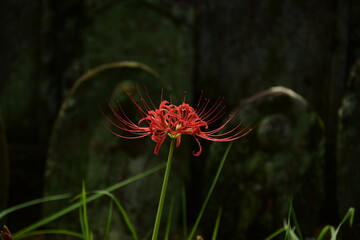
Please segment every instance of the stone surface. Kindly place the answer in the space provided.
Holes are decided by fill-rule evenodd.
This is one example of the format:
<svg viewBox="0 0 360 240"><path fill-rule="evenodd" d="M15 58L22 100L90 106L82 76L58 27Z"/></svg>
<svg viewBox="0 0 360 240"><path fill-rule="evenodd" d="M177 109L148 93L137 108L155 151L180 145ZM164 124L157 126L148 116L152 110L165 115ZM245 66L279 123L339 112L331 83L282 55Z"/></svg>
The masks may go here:
<svg viewBox="0 0 360 240"><path fill-rule="evenodd" d="M89 27L85 35L83 61L85 68L91 68L104 63L127 60L137 61L148 65L157 70L168 84L162 87L171 87L174 97L180 97L185 90L192 91L192 86L191 82L193 61L192 57L191 34L191 29L187 26L189 14L191 16L190 8L181 8L175 4L166 4L159 1L131 1L109 2L110 6L98 0L97 4L89 4L88 11L93 13L92 23ZM149 81L145 84L151 86L153 82Z"/></svg>
<svg viewBox="0 0 360 240"><path fill-rule="evenodd" d="M360 117L359 111L360 91L360 59L354 65L352 69L347 83L348 87L347 91L343 99L342 105L339 111L339 116L340 120L339 123L337 148L338 150L337 164L338 190L338 196L339 208L341 216L345 215L350 207L360 208L360 191L358 183L360 182L360 177L359 173L360 169L360 163L359 159L360 149L360 142L358 138L360 131L359 127Z"/></svg>
<svg viewBox="0 0 360 240"><path fill-rule="evenodd" d="M314 105L321 115L327 108L327 104L334 101L339 103L339 96L330 92L344 89L343 79L346 75L347 23L349 6L347 2L341 1L330 2L325 0L315 1L308 0L299 2L288 0L280 2L268 1L230 1L215 0L198 3L197 28L198 32L195 39L197 59L195 68L197 76L196 89L203 89L211 96L225 95L227 103L233 106L239 101L267 88L278 85L285 86L294 90L303 96ZM318 98L318 92L329 93L326 97Z"/></svg>
<svg viewBox="0 0 360 240"><path fill-rule="evenodd" d="M8 175L10 182L8 196L8 206L19 204L42 196L44 163L46 158L48 132L51 127L51 115L48 106L56 106L55 101L47 101L49 96L47 85L41 75L41 33L41 1L1 1L0 6L0 20L3 24L0 41L2 56L0 60L0 110L6 129L8 149L9 169ZM7 224L13 232L40 218L40 206L35 206L30 209L24 209L21 213L15 212L8 216ZM27 194L22 193L26 189Z"/></svg>
<svg viewBox="0 0 360 240"><path fill-rule="evenodd" d="M0 107L8 134L9 155L11 186L9 190L9 204L14 205L43 196L45 163L52 129L59 107L68 94L75 81L87 70L103 64L117 62L123 60L134 60L146 63L159 71L168 84L163 82L162 87L166 89L173 88L174 99L186 89L191 90L190 80L192 76L192 57L191 38L187 25L188 9L177 8L176 4L163 5L156 1L145 4L137 1L105 1L87 0L79 1L65 0L60 2L35 0L30 2L21 0L12 0L0 2L0 19L3 24L0 46L2 54L0 72L2 77L0 81ZM8 222L14 232L40 218L41 212L40 206L36 206L11 214ZM157 85L157 80L145 77L141 84L151 87ZM18 189L26 189L28 193L24 194ZM97 102L94 107L98 108Z"/></svg>
<svg viewBox="0 0 360 240"><path fill-rule="evenodd" d="M349 167L345 164L357 150L338 143L337 133L340 139L351 139L353 145L358 141L353 137L345 116L341 117L341 127L339 132L335 130L339 128L337 112L344 94L349 66L359 57L359 8L359 1L317 1L307 0L300 2L286 0L281 2L267 1L225 1L221 0L203 1L176 0L160 1L156 0L140 1L86 0L40 1L8 0L0 2L0 22L4 23L0 45L2 56L0 60L0 106L7 132L11 183L8 202L12 205L42 196L44 167L52 128L60 105L67 96L74 83L84 71L103 64L129 60L145 63L158 71L166 81L165 88L172 88L174 99L179 99L185 89L189 91L188 99L192 100L192 95L203 89L209 98L224 96L228 106L235 106L238 101L275 85L282 85L292 89L306 98L323 119L326 130L325 171L326 199L324 203L325 223L338 224L336 198L336 163L340 161L337 156L345 160L341 165L339 179L340 190L352 198L356 195L343 185L350 183L342 177ZM290 143L292 120L277 113L264 118L259 124L259 142L263 148L281 150ZM188 169L181 169L189 189L189 216L202 202L195 196L202 187L204 160L194 159ZM89 136L79 146L79 150L89 145L89 158L85 161L97 162L106 157L103 153L94 150L102 141L100 124L90 123L97 135ZM8 222L14 232L40 218L40 208L35 207L11 215ZM150 87L157 84L156 79L144 77L140 82ZM341 108L346 109L346 104L354 105L354 97L348 94ZM341 212L352 202L343 198L339 200ZM113 71L106 72L102 79L117 77ZM282 136L281 141L273 139L274 133ZM126 74L118 77L123 81L132 82L132 78L122 79ZM29 194L23 194L19 189L28 189ZM96 93L89 86L89 96ZM87 171L87 166L80 166L83 172ZM81 189L78 182L74 190ZM186 149L192 150L196 145ZM90 102L97 107L98 103Z"/></svg>
<svg viewBox="0 0 360 240"><path fill-rule="evenodd" d="M0 194L0 211L6 208L7 206L8 201L9 181L9 170L8 153L8 149L7 138L4 124L1 114L0 117ZM5 224L4 220L0 219L1 224Z"/></svg>
<svg viewBox="0 0 360 240"><path fill-rule="evenodd" d="M100 190L140 173L165 161L167 156L167 144L164 145L158 157L153 154L155 143L148 138L132 140L121 139L112 134L105 126L109 124L102 113L109 114L109 108L106 104L106 99L116 107L116 100L122 105L129 118L137 122L140 118L137 109L126 95L126 92L132 92L135 97L137 93L135 83L140 84L151 78L158 82L156 73L150 69L146 72L141 64L125 62L119 69L105 70L98 72L91 70L74 85L63 104L56 121L53 132L48 155L45 192L47 196L62 193L71 193L75 196L80 193L82 180L88 190ZM158 173L116 191L115 195L124 207L141 238L150 232L153 226L162 182L163 170ZM97 238L103 237L110 200L105 197L89 205L89 213L92 231ZM177 166L176 161L184 156L180 154L174 160L173 179L168 188L176 189L168 192L168 199L181 194L177 190L180 189L179 173L181 168L185 167L186 159L183 159L182 164ZM121 218L115 209L112 226L111 235L124 239L132 239ZM75 216L79 213L75 212L61 219L50 225L58 227L67 227L75 230L79 229L79 222ZM66 201L47 205L44 212L48 216L66 206ZM150 93L155 104L159 101L161 89L159 82L157 87L153 86ZM118 80L126 78L126 81Z"/></svg>
<svg viewBox="0 0 360 240"><path fill-rule="evenodd" d="M215 221L216 212L219 207L223 208L219 235L219 239L262 239L269 235L282 226L283 222L287 217L291 200L293 200L294 208L304 235L311 237L319 223L320 211L322 207L324 193L323 182L323 163L324 139L322 126L318 116L304 98L289 89L281 87L274 87L245 100L240 107L239 116L244 122L243 126L249 124L258 126L254 131L234 143L214 193L213 199L209 208L213 215L209 215L206 222L210 224ZM204 183L210 183L212 178L227 144L213 143L208 158L207 174Z"/></svg>

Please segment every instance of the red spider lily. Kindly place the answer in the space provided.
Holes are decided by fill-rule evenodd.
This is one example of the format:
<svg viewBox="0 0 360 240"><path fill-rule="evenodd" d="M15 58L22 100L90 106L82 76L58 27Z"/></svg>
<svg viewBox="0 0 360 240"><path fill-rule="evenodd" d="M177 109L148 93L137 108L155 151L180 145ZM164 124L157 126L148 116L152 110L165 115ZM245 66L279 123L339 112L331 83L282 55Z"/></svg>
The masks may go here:
<svg viewBox="0 0 360 240"><path fill-rule="evenodd" d="M9 230L6 226L4 226L2 231L0 231L0 236L2 240L14 240Z"/></svg>
<svg viewBox="0 0 360 240"><path fill-rule="evenodd" d="M241 122L234 128L224 133L220 133L233 118L234 114L229 116L225 123L215 129L207 131L209 125L220 119L224 114L223 98L219 98L212 106L209 106L211 100L200 97L196 110L185 102L185 96L181 105L175 105L163 99L158 108L155 107L149 96L148 97L151 107L149 105L140 94L141 99L139 103L129 92L128 94L130 99L138 109L142 117L137 124L128 118L120 104L119 104L119 111L117 111L110 105L111 112L117 121L115 122L105 115L106 119L117 128L131 134L125 135L116 133L110 130L116 136L127 139L135 139L150 136L153 141L157 143L153 153L157 155L161 147L167 136L176 139L177 148L181 142L181 137L183 134L192 135L198 143L199 149L196 153L192 152L194 156L198 156L202 153L202 148L198 137L212 141L223 142L229 142L241 138L250 132L252 128L248 129L248 127L240 128Z"/></svg>

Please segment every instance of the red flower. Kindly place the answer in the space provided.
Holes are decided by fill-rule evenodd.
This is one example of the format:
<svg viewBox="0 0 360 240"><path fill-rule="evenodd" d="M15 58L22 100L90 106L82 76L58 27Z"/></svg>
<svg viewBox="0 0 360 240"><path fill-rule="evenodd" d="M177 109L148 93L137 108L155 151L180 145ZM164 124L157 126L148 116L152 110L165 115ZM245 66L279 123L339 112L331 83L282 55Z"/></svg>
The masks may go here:
<svg viewBox="0 0 360 240"><path fill-rule="evenodd" d="M126 132L130 133L130 136L116 133L110 130L114 134L119 137L127 139L132 139L141 138L149 135L153 141L157 143L153 153L158 154L160 148L167 136L176 139L177 148L181 142L181 137L183 134L192 135L200 146L198 152L192 154L197 157L202 153L202 148L198 137L212 141L223 142L229 142L240 138L249 133L253 129L240 128L241 123L231 130L224 133L219 133L230 121L235 115L229 116L225 123L213 130L206 131L210 125L220 119L224 114L224 106L222 106L223 99L219 99L209 108L210 100L201 97L196 109L187 104L184 97L182 104L177 106L165 100L161 101L159 108L155 107L150 98L149 98L152 108L149 105L140 94L141 99L139 103L132 95L128 95L139 111L142 117L137 124L128 118L120 104L117 112L111 105L110 108L117 122L112 121L109 117L105 116L115 127Z"/></svg>
<svg viewBox="0 0 360 240"><path fill-rule="evenodd" d="M0 231L0 236L2 240L14 240L9 230L6 226L4 226L2 231Z"/></svg>

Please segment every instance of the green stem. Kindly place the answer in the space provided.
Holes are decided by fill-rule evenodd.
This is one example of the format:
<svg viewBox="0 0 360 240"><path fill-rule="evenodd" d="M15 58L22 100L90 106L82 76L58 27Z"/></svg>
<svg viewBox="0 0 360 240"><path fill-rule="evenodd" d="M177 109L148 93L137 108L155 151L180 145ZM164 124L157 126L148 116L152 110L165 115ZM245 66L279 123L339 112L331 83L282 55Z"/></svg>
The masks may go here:
<svg viewBox="0 0 360 240"><path fill-rule="evenodd" d="M164 204L166 193L167 186L170 173L172 159L173 157L173 152L176 138L172 138L171 141L170 146L167 163L164 178L159 201L157 213L156 217L153 231L152 240L157 240L158 234L159 229L161 220L162 212Z"/></svg>

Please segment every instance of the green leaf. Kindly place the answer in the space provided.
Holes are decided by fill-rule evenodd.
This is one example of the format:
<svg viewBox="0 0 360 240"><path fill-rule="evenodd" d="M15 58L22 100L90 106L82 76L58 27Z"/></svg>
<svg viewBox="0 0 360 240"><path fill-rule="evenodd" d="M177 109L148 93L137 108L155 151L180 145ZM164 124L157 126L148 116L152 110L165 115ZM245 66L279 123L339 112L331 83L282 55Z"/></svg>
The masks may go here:
<svg viewBox="0 0 360 240"><path fill-rule="evenodd" d="M110 199L109 206L107 221L104 235L104 240L108 240L109 236L110 229L111 225L112 218L113 208L113 201L111 200Z"/></svg>
<svg viewBox="0 0 360 240"><path fill-rule="evenodd" d="M182 185L181 198L182 196L182 212L183 228L183 239L186 239L187 237L187 214L186 197L186 192L185 187L186 186Z"/></svg>
<svg viewBox="0 0 360 240"><path fill-rule="evenodd" d="M39 235L52 234L58 234L72 236L77 237L81 239L83 238L83 235L80 233L63 229L45 229L47 230L42 230L32 231L22 235L21 237L15 238L17 239L21 239L35 236Z"/></svg>
<svg viewBox="0 0 360 240"><path fill-rule="evenodd" d="M292 216L291 218L294 223L295 229L296 232L299 237L300 240L303 240L302 232L296 216L295 211L293 206L293 202L291 199L290 204L290 208L291 216ZM290 222L289 223L290 225Z"/></svg>
<svg viewBox="0 0 360 240"><path fill-rule="evenodd" d="M350 208L347 213L342 220L336 229L332 226L328 225L323 228L318 237L317 240L322 240L330 230L331 236L331 240L336 240L337 236L338 233L342 225L349 219L349 223L351 227L352 226L355 212L355 210L354 208Z"/></svg>
<svg viewBox="0 0 360 240"><path fill-rule="evenodd" d="M168 215L166 227L164 240L169 240L170 231L171 227L172 218L174 205L174 198L172 198L170 205L170 207Z"/></svg>
<svg viewBox="0 0 360 240"><path fill-rule="evenodd" d="M273 239L278 236L284 232L285 232L285 228L283 227L279 229L275 232L266 238L265 240L269 240Z"/></svg>
<svg viewBox="0 0 360 240"><path fill-rule="evenodd" d="M212 193L215 187L218 180L223 167L226 159L233 143L232 141L228 146L225 152L218 168L215 176L213 180L212 184L203 204L197 218L191 231L190 234L187 239L190 240L194 237L196 231L202 217L205 209Z"/></svg>
<svg viewBox="0 0 360 240"><path fill-rule="evenodd" d="M135 240L138 240L138 237L134 227L128 215L123 207L119 201L114 195L109 192L105 191L98 191L96 192L107 196L110 197L115 204L118 208L119 211L123 218L125 223L132 235Z"/></svg>
<svg viewBox="0 0 360 240"><path fill-rule="evenodd" d="M324 227L320 233L317 239L318 240L322 240L330 230L332 233L334 229L334 227L329 225L328 225ZM332 228L333 230L331 230Z"/></svg>
<svg viewBox="0 0 360 240"><path fill-rule="evenodd" d="M222 212L222 208L220 208L217 216L213 232L212 236L212 240L216 240L219 226L220 222L220 220Z"/></svg>
<svg viewBox="0 0 360 240"><path fill-rule="evenodd" d="M354 213L355 215L355 210L354 208L350 208L347 213L342 220L335 231L333 232L332 233L331 240L336 240L337 235L341 227L347 220L348 219L349 219L349 223L351 227L353 223Z"/></svg>
<svg viewBox="0 0 360 240"><path fill-rule="evenodd" d="M14 239L20 238L25 234L38 228L63 216L66 214L71 212L81 207L83 202L79 201L43 219L28 226L14 234L13 235ZM143 178L160 170L164 168L165 164L160 165L143 172L136 175L118 183L111 186L105 189L105 191L111 192ZM103 194L98 193L91 196L86 200L87 202L88 203L97 199L103 196Z"/></svg>
<svg viewBox="0 0 360 240"><path fill-rule="evenodd" d="M90 234L90 230L88 221L87 208L87 195L85 187L85 183L83 182L82 186L82 190L81 197L82 208L80 208L80 215L83 225L83 232L84 238L85 240L89 240L91 239Z"/></svg>
<svg viewBox="0 0 360 240"><path fill-rule="evenodd" d="M72 195L68 194L60 194L62 195L58 195L50 196L33 200L17 205L10 208L8 208L0 212L0 219L4 218L7 215L15 211L41 203L53 201L65 199L70 197Z"/></svg>

